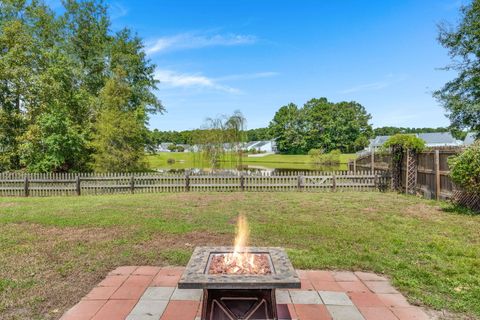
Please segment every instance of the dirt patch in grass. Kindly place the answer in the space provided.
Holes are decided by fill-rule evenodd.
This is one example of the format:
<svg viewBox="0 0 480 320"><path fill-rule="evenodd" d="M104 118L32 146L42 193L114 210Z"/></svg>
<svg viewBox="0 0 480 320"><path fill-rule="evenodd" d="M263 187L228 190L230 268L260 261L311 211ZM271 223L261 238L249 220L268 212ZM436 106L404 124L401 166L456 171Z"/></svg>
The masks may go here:
<svg viewBox="0 0 480 320"><path fill-rule="evenodd" d="M406 206L404 210L399 213L404 212L405 216L406 215L424 220L437 220L442 213L439 207L435 207L431 205L429 205L425 203L417 203L412 205Z"/></svg>
<svg viewBox="0 0 480 320"><path fill-rule="evenodd" d="M47 227L34 224L23 223L8 225L8 232L19 236L19 242L15 245L17 252L13 255L0 253L0 280L5 279L5 285L0 287L0 319L23 319L32 318L32 313L44 319L57 319L69 308L75 304L115 267L123 265L168 265L169 261L163 253L178 250L187 254L196 246L232 244L232 236L196 231L179 236L159 233L140 236L135 228L77 228L67 227L63 228ZM6 225L0 225L0 233L6 229Z"/></svg>
<svg viewBox="0 0 480 320"><path fill-rule="evenodd" d="M9 202L0 202L0 208L6 208L13 207L18 205L17 203Z"/></svg>

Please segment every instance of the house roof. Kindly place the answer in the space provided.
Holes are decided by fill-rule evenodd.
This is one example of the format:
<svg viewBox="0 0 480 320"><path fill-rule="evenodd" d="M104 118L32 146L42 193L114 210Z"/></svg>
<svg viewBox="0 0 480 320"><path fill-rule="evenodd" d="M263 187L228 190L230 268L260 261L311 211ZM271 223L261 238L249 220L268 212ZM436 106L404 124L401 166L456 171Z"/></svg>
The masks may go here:
<svg viewBox="0 0 480 320"><path fill-rule="evenodd" d="M378 136L373 139L371 139L371 145L375 147L379 147L383 145L390 137L391 136Z"/></svg>
<svg viewBox="0 0 480 320"><path fill-rule="evenodd" d="M430 145L446 145L450 146L461 145L463 144L463 142L454 138L450 132L438 132L434 133L421 133L417 135L420 138L424 140L427 146Z"/></svg>
<svg viewBox="0 0 480 320"><path fill-rule="evenodd" d="M464 145L468 145L466 146L473 144L476 139L475 138L477 134L478 133L473 132L469 132L471 133L468 133L464 141Z"/></svg>
<svg viewBox="0 0 480 320"><path fill-rule="evenodd" d="M259 148L264 146L270 143L272 141L259 141L255 146L255 148Z"/></svg>

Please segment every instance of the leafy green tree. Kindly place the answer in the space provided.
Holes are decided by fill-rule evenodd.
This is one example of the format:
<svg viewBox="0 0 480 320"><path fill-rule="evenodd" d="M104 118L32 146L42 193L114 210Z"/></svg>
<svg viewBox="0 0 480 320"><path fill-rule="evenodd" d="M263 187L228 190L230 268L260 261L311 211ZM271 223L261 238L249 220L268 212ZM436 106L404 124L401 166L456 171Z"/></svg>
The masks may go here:
<svg viewBox="0 0 480 320"><path fill-rule="evenodd" d="M271 134L276 141L278 150L283 153L294 154L299 154L306 153L308 148L305 133L305 118L303 110L299 109L295 104L291 103L280 108L275 114L273 119L270 123L269 128Z"/></svg>
<svg viewBox="0 0 480 320"><path fill-rule="evenodd" d="M100 93L100 100L102 108L98 116L95 126L95 130L92 145L95 150L93 157L94 161L93 166L96 171L103 172L121 172L138 171L145 168L144 155L144 144L146 131L144 125L144 111L142 108L130 109L130 102L133 96L133 90L126 80L125 74L121 69L116 72L112 78L108 80L105 86Z"/></svg>
<svg viewBox="0 0 480 320"><path fill-rule="evenodd" d="M388 136L398 134L407 134L424 133L447 132L449 131L449 128L442 127L432 128L416 128L400 127L384 126L386 127L381 127L373 129L374 133L374 136Z"/></svg>
<svg viewBox="0 0 480 320"><path fill-rule="evenodd" d="M32 28L27 24L31 21L27 4L23 1L10 1L2 4L0 12L0 133L0 170L13 170L20 169L19 138L25 131L27 124L27 118L25 112L31 107L30 103L34 96L35 76L31 71L37 69L38 57L31 49L37 45L34 37Z"/></svg>
<svg viewBox="0 0 480 320"><path fill-rule="evenodd" d="M461 12L462 18L459 24L453 28L445 24L441 25L438 39L441 45L448 49L453 63L444 69L458 71L458 76L451 81L447 82L443 88L435 92L434 95L443 105L447 111L451 122L451 126L458 130L469 129L480 133L480 37L479 33L480 17L480 0L473 0L472 4L461 7Z"/></svg>
<svg viewBox="0 0 480 320"><path fill-rule="evenodd" d="M349 102L331 103L324 97L319 99L312 99L305 104L304 109L306 115L307 133L307 149L313 149L315 148L327 151L338 149L344 152L352 152L364 148L368 143L368 139L372 133L372 128L368 122L371 118L363 106L355 102Z"/></svg>
<svg viewBox="0 0 480 320"><path fill-rule="evenodd" d="M450 158L448 162L451 170L450 174L455 182L469 192L473 192L480 195L480 142L478 141L470 146L457 156Z"/></svg>
<svg viewBox="0 0 480 320"><path fill-rule="evenodd" d="M92 139L99 128L108 131L104 121L118 114L116 125L131 125L130 120L136 124L131 130L142 133L144 140L140 142L133 138L124 140L136 145L133 149L143 149L146 141L146 127L150 114L163 111L163 106L154 93L157 82L154 78L154 65L146 58L141 40L126 29L112 35L109 31L110 22L106 6L102 0L66 0L62 2L64 9L62 14L56 14L40 1L10 0L0 2L0 170L11 170L26 169L32 171L72 171L89 170L93 154L102 148L92 148ZM127 99L112 109L106 88L108 82L119 77L127 84L130 91ZM138 165L132 164L131 169ZM98 145L98 138L94 144Z"/></svg>
<svg viewBox="0 0 480 320"><path fill-rule="evenodd" d="M23 137L23 142L20 148L22 156L22 162L30 171L39 172L47 172L84 171L85 167L78 167L78 165L86 163L88 154L84 152L87 143L86 132L74 124L72 122L66 109L56 105L52 110L45 112L38 116L35 124L31 125Z"/></svg>
<svg viewBox="0 0 480 320"><path fill-rule="evenodd" d="M246 131L247 139L247 141L253 141L270 140L273 138L270 131L269 132L269 128L257 128L255 129L250 129Z"/></svg>

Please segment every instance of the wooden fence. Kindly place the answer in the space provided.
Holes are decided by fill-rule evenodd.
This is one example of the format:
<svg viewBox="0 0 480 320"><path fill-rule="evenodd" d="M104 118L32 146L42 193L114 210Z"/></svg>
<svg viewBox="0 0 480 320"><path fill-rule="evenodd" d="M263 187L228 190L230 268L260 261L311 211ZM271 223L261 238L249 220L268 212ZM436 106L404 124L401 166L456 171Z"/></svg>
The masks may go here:
<svg viewBox="0 0 480 320"><path fill-rule="evenodd" d="M462 148L442 147L444 148L428 149L419 154L417 158L417 181L416 190L425 197L431 199L451 199L457 190L449 175L448 158L461 152ZM371 170L372 164L376 172L388 172L391 164L391 158L390 154L375 154L372 162L372 154L366 154L356 159L355 162L350 163L350 168L356 167L361 170ZM406 175L406 159L404 159L401 171L401 183L403 189L405 187Z"/></svg>
<svg viewBox="0 0 480 320"><path fill-rule="evenodd" d="M44 173L33 174L15 173L0 173L0 196L46 196L85 195L135 193L184 192L194 191L205 192L252 191L256 192L267 191L342 191L353 190L358 191L385 190L389 184L389 176L380 172L362 171L353 172L345 171L335 172L290 172L283 174L270 175L266 174L232 173L200 174L130 173L110 173L106 174L86 173Z"/></svg>

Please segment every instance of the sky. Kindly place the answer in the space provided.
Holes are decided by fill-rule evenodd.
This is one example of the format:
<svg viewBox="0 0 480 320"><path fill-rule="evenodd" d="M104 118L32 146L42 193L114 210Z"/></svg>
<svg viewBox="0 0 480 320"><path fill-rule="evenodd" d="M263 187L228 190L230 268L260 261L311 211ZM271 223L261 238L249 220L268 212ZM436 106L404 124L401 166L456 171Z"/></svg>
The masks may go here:
<svg viewBox="0 0 480 320"><path fill-rule="evenodd" d="M112 18L112 30L128 26L144 39L146 53L157 67L155 76L160 81L157 94L167 110L165 114L151 116L150 127L162 130L182 130L200 128L207 117L214 117L239 110L246 116L248 129L268 126L278 108L291 102L301 106L311 98L325 97L334 102L354 100L362 104L372 116L371 124L375 127L386 126L427 127L447 126L449 122L442 107L432 96L432 92L454 77L454 73L440 70L451 62L447 51L437 43L438 23L445 22L455 25L459 19L459 7L468 0L385 0L379 1L334 0L107 0Z"/></svg>

